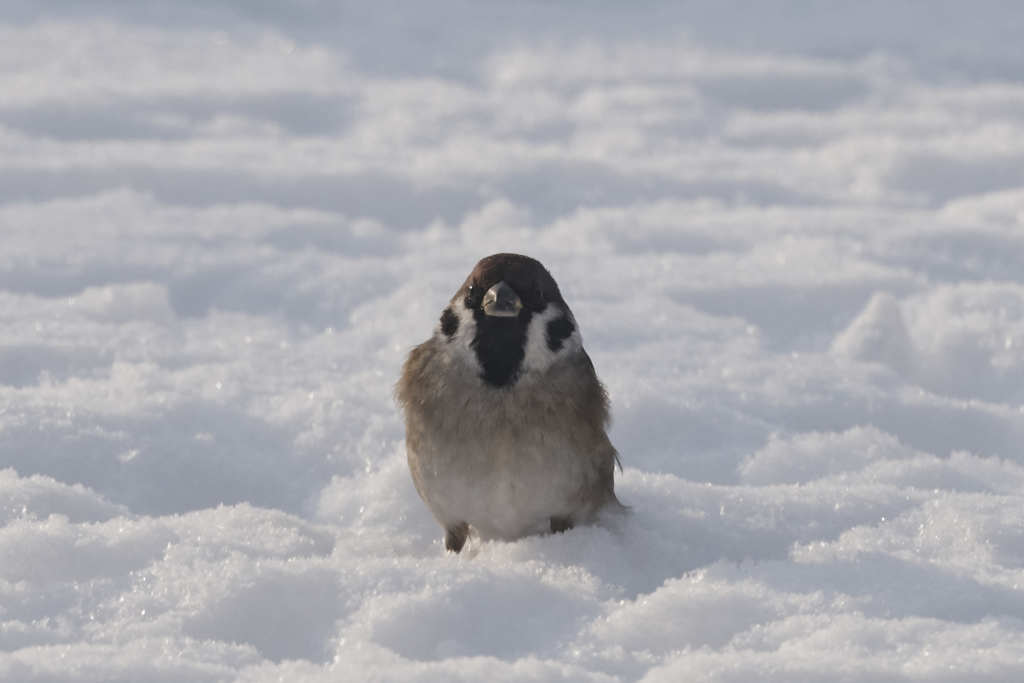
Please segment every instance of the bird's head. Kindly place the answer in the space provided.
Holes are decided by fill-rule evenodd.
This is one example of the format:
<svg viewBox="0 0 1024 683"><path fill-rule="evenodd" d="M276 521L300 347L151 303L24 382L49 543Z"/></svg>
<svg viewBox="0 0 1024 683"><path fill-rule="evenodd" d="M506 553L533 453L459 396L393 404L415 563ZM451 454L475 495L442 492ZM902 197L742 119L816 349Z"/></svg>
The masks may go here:
<svg viewBox="0 0 1024 683"><path fill-rule="evenodd" d="M483 381L494 388L514 385L525 373L542 373L560 358L579 350L581 342L574 319L553 278L539 261L523 255L500 253L480 260L442 313L436 333L457 361L474 365Z"/></svg>

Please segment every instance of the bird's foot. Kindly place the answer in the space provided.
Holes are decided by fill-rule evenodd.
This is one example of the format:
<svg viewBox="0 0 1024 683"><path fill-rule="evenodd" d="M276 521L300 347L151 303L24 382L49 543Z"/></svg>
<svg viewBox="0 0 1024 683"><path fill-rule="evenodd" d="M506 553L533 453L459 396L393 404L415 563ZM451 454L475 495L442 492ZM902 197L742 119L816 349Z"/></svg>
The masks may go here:
<svg viewBox="0 0 1024 683"><path fill-rule="evenodd" d="M446 529L445 542L445 547L447 551L458 553L462 550L469 533L469 528L467 523L461 522Z"/></svg>
<svg viewBox="0 0 1024 683"><path fill-rule="evenodd" d="M552 533L560 533L572 529L574 525L570 519L566 517L550 517L550 528Z"/></svg>

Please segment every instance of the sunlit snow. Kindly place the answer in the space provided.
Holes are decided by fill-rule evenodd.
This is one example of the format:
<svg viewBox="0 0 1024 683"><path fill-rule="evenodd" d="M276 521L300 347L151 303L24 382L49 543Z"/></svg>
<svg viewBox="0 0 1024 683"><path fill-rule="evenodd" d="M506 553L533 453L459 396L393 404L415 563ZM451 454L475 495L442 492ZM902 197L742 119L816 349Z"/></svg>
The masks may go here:
<svg viewBox="0 0 1024 683"><path fill-rule="evenodd" d="M694 3L103 2L51 3L10 0L0 15L0 674L2 682L311 681L1024 681L1024 29L1024 8L1012 2ZM442 308L477 259L502 250L538 257L556 277L612 401L612 437L624 464L616 489L633 512L622 522L507 543L472 540L460 556L450 555L409 478L393 388L406 352L428 336Z"/></svg>

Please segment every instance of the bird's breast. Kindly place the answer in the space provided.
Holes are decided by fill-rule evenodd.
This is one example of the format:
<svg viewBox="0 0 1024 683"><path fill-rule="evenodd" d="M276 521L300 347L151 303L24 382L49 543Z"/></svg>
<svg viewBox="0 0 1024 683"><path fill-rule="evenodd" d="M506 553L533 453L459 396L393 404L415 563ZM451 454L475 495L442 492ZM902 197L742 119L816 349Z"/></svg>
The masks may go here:
<svg viewBox="0 0 1024 683"><path fill-rule="evenodd" d="M590 414L586 409L595 394L586 390L591 375L578 371L581 357L569 356L540 370L526 370L512 386L496 387L486 384L473 369L445 353L444 347L426 347L424 381L410 389L405 405L409 463L419 493L443 527L467 521L484 537L511 539L546 529L552 516L568 516L587 502L588 491L594 491L600 476L602 448L606 444L601 413Z"/></svg>

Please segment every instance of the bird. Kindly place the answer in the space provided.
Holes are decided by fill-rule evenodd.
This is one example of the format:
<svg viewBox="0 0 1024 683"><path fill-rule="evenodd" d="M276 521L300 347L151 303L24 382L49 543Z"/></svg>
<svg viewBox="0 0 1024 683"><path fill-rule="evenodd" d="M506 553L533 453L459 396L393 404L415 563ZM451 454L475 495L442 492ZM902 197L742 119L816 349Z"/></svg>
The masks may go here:
<svg viewBox="0 0 1024 683"><path fill-rule="evenodd" d="M528 535L565 532L578 524L594 523L603 508L625 509L614 493L615 468L622 466L607 433L610 420L608 396L583 345L576 320L550 272L537 260L521 254L497 253L480 260L444 308L430 338L412 349L405 361L394 393L404 413L406 454L415 489L444 531L445 550L459 554L471 532L483 540L514 540Z"/></svg>

